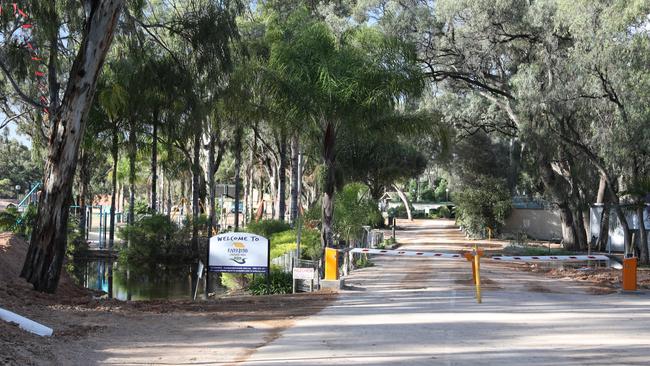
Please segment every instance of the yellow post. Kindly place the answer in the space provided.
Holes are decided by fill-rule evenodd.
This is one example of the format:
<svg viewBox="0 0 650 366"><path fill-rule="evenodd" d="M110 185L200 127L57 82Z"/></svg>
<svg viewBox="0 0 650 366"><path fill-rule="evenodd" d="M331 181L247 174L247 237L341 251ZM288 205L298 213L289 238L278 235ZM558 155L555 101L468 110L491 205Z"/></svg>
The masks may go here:
<svg viewBox="0 0 650 366"><path fill-rule="evenodd" d="M325 280L338 280L338 251L333 248L325 248Z"/></svg>
<svg viewBox="0 0 650 366"><path fill-rule="evenodd" d="M475 277L476 295L477 303L482 303L481 292L480 285L481 287L480 274L480 254L477 245L475 245L474 252L475 252L474 257L474 271Z"/></svg>

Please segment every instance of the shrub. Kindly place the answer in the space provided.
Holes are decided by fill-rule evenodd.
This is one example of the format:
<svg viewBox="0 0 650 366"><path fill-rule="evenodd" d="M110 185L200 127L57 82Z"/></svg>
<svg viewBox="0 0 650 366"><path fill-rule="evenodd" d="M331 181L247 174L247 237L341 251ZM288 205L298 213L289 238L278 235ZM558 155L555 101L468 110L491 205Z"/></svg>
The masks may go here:
<svg viewBox="0 0 650 366"><path fill-rule="evenodd" d="M187 230L180 228L165 215L151 215L123 228L118 233L118 237L129 243L129 245L124 244L120 252L120 262L132 264L135 263L165 263L182 261L191 257L191 251L188 244L187 237L189 237Z"/></svg>
<svg viewBox="0 0 650 366"><path fill-rule="evenodd" d="M253 295L283 294L287 294L292 292L292 274L282 272L284 271L272 269L270 273L270 287L267 283L267 279L265 275L256 276L254 280L251 281L248 287L248 291Z"/></svg>
<svg viewBox="0 0 650 366"><path fill-rule="evenodd" d="M388 212L389 216L400 218L408 218L407 211L404 205L400 204L399 206L389 209ZM414 208L410 207L412 213L414 212Z"/></svg>
<svg viewBox="0 0 650 366"><path fill-rule="evenodd" d="M7 207L4 212L0 212L0 231L11 231L24 237L29 237L36 219L37 211L36 205L30 203L21 214L16 207Z"/></svg>
<svg viewBox="0 0 650 366"><path fill-rule="evenodd" d="M360 237L363 231L363 226L379 227L383 222L383 218L376 202L369 197L368 190L365 185L357 183L346 184L338 193L335 201L334 214L334 230L342 239L355 238Z"/></svg>
<svg viewBox="0 0 650 366"><path fill-rule="evenodd" d="M451 213L450 209L446 206L441 206L438 210L437 212L440 217L443 218L449 218L451 217Z"/></svg>
<svg viewBox="0 0 650 366"><path fill-rule="evenodd" d="M435 200L439 202L446 201L447 199L447 194L446 190L448 186L448 185L447 181L443 178L441 178L440 181L436 187L434 194L435 194Z"/></svg>
<svg viewBox="0 0 650 366"><path fill-rule="evenodd" d="M318 230L303 227L301 234L301 258L305 259L316 260L320 258L321 254L320 236ZM288 252L296 249L296 230L288 230L279 233L273 234L270 239L271 243L271 258L275 258Z"/></svg>
<svg viewBox="0 0 650 366"><path fill-rule="evenodd" d="M430 202L435 201L435 193L433 189L428 188L421 193L421 200Z"/></svg>
<svg viewBox="0 0 650 366"><path fill-rule="evenodd" d="M363 268L370 267L374 266L374 263L369 259L367 255L361 255L355 262L354 264L356 268Z"/></svg>
<svg viewBox="0 0 650 366"><path fill-rule="evenodd" d="M363 231L363 226L370 226L375 228L384 226L384 218L379 210L377 202L370 198L368 192L368 188L364 185L357 183L346 184L338 193L335 200L333 230L341 239L355 238L360 237ZM304 219L306 223L318 223L321 219L321 205L319 201L304 214Z"/></svg>
<svg viewBox="0 0 650 366"><path fill-rule="evenodd" d="M252 222L246 227L246 231L262 236L266 238L270 238L273 234L285 231L291 229L289 224L279 220L261 220L257 222Z"/></svg>
<svg viewBox="0 0 650 366"><path fill-rule="evenodd" d="M200 214L197 218L197 224L199 232L200 235L207 236L212 236L207 233L209 221L209 217L205 214ZM184 227L191 228L192 226L193 218L191 214L187 216L186 217L183 222Z"/></svg>
<svg viewBox="0 0 650 366"><path fill-rule="evenodd" d="M15 232L17 225L18 219L20 218L20 214L16 208L17 207L7 207L4 211L0 212L0 231L10 231Z"/></svg>
<svg viewBox="0 0 650 366"><path fill-rule="evenodd" d="M483 236L487 227L492 228L495 234L499 232L511 210L511 197L505 182L499 179L485 176L481 176L476 181L476 186L466 188L455 195L457 207L457 220L468 232L472 236L478 237Z"/></svg>

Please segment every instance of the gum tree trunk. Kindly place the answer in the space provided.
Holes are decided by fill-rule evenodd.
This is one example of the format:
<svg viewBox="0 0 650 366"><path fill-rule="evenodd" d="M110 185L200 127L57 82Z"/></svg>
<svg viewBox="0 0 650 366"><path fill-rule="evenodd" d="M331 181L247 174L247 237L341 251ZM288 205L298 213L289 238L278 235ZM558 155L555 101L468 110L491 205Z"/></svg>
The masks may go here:
<svg viewBox="0 0 650 366"><path fill-rule="evenodd" d="M397 191L398 195L402 201L405 206L406 211L407 213L407 217L409 221L413 221L412 215L407 197L406 196L400 188L395 184L393 186L396 191Z"/></svg>
<svg viewBox="0 0 650 366"><path fill-rule="evenodd" d="M110 211L110 220L109 243L109 249L112 249L114 245L115 229L115 220L117 188L117 178L118 156L119 149L118 140L118 132L116 127L113 132L111 153L113 161L112 184L111 204Z"/></svg>
<svg viewBox="0 0 650 366"><path fill-rule="evenodd" d="M152 136L152 146L151 169L152 178L151 183L151 209L155 214L158 210L157 205L157 185L158 179L157 170L158 150L157 152L158 129L158 113L156 109L153 114L153 118L152 123L153 127Z"/></svg>
<svg viewBox="0 0 650 366"><path fill-rule="evenodd" d="M200 177L200 158L201 138L201 134L200 130L195 132L193 147L192 176L192 232L191 245L193 253L198 254L198 233L199 229L198 224L199 213Z"/></svg>
<svg viewBox="0 0 650 366"><path fill-rule="evenodd" d="M135 196L136 162L136 135L134 123L136 122L131 121L131 129L129 133L129 204L128 223L133 225L135 218Z"/></svg>
<svg viewBox="0 0 650 366"><path fill-rule="evenodd" d="M235 195L234 202L235 206L234 213L234 230L236 233L239 229L239 218L240 192L241 194L240 179L241 168L242 132L240 127L236 132L235 141Z"/></svg>
<svg viewBox="0 0 650 366"><path fill-rule="evenodd" d="M299 138L297 134L292 137L291 146L291 154L292 152L291 161L291 199L290 216L292 224L295 224L296 220L298 216L298 205L299 199L298 194L300 182L299 163L299 153L300 148L299 143Z"/></svg>
<svg viewBox="0 0 650 366"><path fill-rule="evenodd" d="M596 248L600 251L604 251L608 241L609 231L609 224L610 208L609 201L607 198L606 192L607 186L606 182L605 177L601 175L597 197L597 203L602 204L602 211L600 221L600 225L599 236L596 243Z"/></svg>
<svg viewBox="0 0 650 366"><path fill-rule="evenodd" d="M97 79L112 41L115 26L122 7L122 0L98 0L90 3L90 10L81 44L71 69L66 90L59 109L51 111L53 120L51 125L47 157L44 169L43 189L39 199L38 214L21 274L37 291L53 293L57 288L64 258L67 240L67 225L72 192L72 186L81 139L83 135L88 113L95 93Z"/></svg>
<svg viewBox="0 0 650 366"><path fill-rule="evenodd" d="M216 188L214 176L214 167L216 135L213 131L210 135L208 146L208 165L207 169L208 177L208 214L209 215L208 222L208 237L212 237L213 228L217 227L216 226L215 213L216 192Z"/></svg>
<svg viewBox="0 0 650 366"><path fill-rule="evenodd" d="M647 232L645 228L644 219L644 215L645 205L643 200L636 209L637 218L639 223L639 256L640 264L646 264L650 263L650 258L648 247L648 241Z"/></svg>
<svg viewBox="0 0 650 366"><path fill-rule="evenodd" d="M323 248L334 246L333 229L334 198L336 185L335 170L335 152L336 132L334 126L329 121L326 125L323 143L322 157L325 168L325 175L323 187L322 206L322 219L321 242Z"/></svg>
<svg viewBox="0 0 650 366"><path fill-rule="evenodd" d="M285 222L286 206L286 176L287 154L287 143L286 138L283 133L281 137L279 153L279 166L278 170L279 178L278 206L278 218L281 222Z"/></svg>

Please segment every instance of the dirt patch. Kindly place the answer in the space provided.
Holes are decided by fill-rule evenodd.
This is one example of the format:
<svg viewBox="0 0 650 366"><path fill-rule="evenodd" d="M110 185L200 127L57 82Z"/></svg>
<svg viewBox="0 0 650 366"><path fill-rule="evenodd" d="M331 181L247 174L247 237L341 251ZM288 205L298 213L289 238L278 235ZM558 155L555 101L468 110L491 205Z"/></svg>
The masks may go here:
<svg viewBox="0 0 650 366"><path fill-rule="evenodd" d="M404 268L406 275L400 282L400 288L413 290L414 289L418 289L425 288L427 284L427 281L431 279L433 275L433 264L429 261L421 261L414 266Z"/></svg>
<svg viewBox="0 0 650 366"><path fill-rule="evenodd" d="M502 287L497 284L498 283L489 278L481 276L481 289L499 290L503 289ZM474 279L470 276L466 278L461 278L455 279L455 283L466 286L475 287Z"/></svg>
<svg viewBox="0 0 650 366"><path fill-rule="evenodd" d="M532 282L528 283L526 283L525 287L528 291L542 293L551 293L556 292L549 288L538 283Z"/></svg>
<svg viewBox="0 0 650 366"><path fill-rule="evenodd" d="M55 294L45 294L32 291L32 286L23 279L19 277L26 255L28 249L28 245L27 241L10 233L0 233L0 306L17 306L34 303L53 303L65 301L74 301L77 299L89 299L92 293L90 291L76 285L73 279L64 271L62 272L59 285Z"/></svg>

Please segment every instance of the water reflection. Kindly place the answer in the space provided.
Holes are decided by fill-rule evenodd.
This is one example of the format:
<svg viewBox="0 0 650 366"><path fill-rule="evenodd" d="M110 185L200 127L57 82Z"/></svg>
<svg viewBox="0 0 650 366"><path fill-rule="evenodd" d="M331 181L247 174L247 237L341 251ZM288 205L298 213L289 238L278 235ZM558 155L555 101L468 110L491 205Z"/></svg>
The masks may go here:
<svg viewBox="0 0 650 366"><path fill-rule="evenodd" d="M106 292L110 297L121 300L181 299L192 299L193 291L197 291L197 299L203 296L205 283L203 278L199 281L197 287L195 266L188 264L170 266L164 265L155 265L132 268L121 266L116 262L100 259L75 262L74 274L78 281L85 287Z"/></svg>

